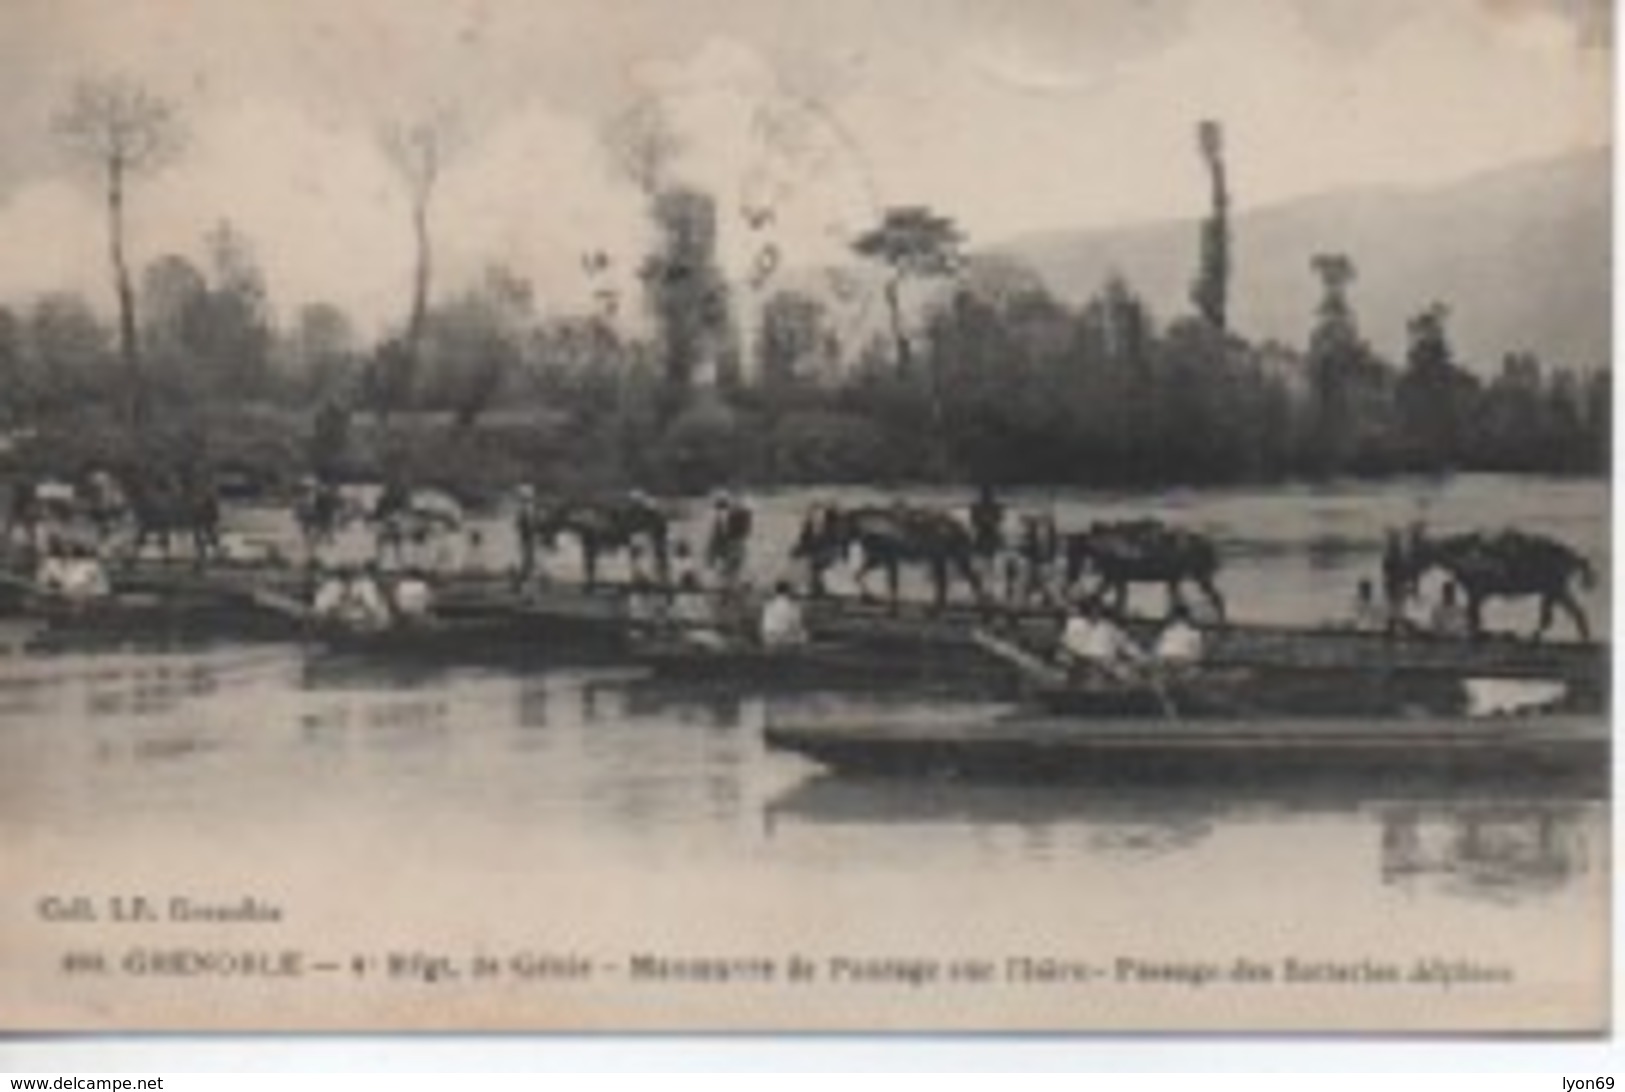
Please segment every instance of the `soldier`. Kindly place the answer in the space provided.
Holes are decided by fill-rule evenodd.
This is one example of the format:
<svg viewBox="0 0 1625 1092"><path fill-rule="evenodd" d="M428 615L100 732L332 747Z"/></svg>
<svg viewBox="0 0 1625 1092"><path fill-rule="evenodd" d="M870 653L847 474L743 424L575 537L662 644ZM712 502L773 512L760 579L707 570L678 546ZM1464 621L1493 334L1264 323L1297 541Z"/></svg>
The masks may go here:
<svg viewBox="0 0 1625 1092"><path fill-rule="evenodd" d="M521 484L516 493L516 504L514 516L514 525L519 551L518 582L523 585L534 578L537 568L537 550L539 542L539 517L536 507L535 490L530 484Z"/></svg>
<svg viewBox="0 0 1625 1092"><path fill-rule="evenodd" d="M716 571L723 588L732 588L738 585L743 575L746 559L748 541L753 528L753 514L748 507L724 491L717 494L714 501L712 519L706 546L706 562Z"/></svg>

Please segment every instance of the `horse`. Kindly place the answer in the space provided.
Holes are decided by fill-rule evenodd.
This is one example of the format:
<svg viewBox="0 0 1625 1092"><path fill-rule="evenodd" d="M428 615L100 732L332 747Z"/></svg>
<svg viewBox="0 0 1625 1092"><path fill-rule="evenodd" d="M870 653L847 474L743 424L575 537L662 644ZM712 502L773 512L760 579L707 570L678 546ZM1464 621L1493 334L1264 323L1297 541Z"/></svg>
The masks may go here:
<svg viewBox="0 0 1625 1092"><path fill-rule="evenodd" d="M855 576L862 598L873 601L866 579L877 567L885 570L890 606L894 612L898 606L900 568L905 562L927 565L931 576L936 607L946 605L950 571L957 572L971 590L979 604L986 604L986 594L977 564L978 555L973 535L966 523L948 512L897 504L890 506L861 506L849 509L827 506L822 514L822 539L797 545L797 554L807 559L816 574L838 557L862 554Z"/></svg>
<svg viewBox="0 0 1625 1092"><path fill-rule="evenodd" d="M1590 640L1588 621L1572 591L1576 577L1584 588L1595 587L1596 576L1590 563L1581 553L1553 538L1507 529L1494 534L1472 532L1432 538L1417 534L1410 547L1409 566L1414 580L1436 568L1444 571L1461 589L1465 597L1470 633L1475 639L1482 634L1482 607L1487 599L1539 596L1541 610L1539 627L1532 638L1542 639L1553 620L1555 608L1561 607L1573 622L1581 640Z"/></svg>
<svg viewBox="0 0 1625 1092"><path fill-rule="evenodd" d="M221 553L221 507L212 481L202 474L164 474L153 480L133 475L121 488L127 503L125 514L134 524L134 533L126 555L126 563L133 563L149 540L159 539L166 562L171 556L173 535L182 533L191 539L195 567L202 569L211 557Z"/></svg>
<svg viewBox="0 0 1625 1092"><path fill-rule="evenodd" d="M331 482L308 478L301 483L293 504L293 516L299 531L306 558L313 564L321 548L332 544L347 525L363 513Z"/></svg>
<svg viewBox="0 0 1625 1092"><path fill-rule="evenodd" d="M1211 540L1197 533L1147 519L1093 524L1084 531L1064 534L1062 547L1066 563L1065 586L1069 594L1090 567L1100 576L1094 597L1110 592L1116 613L1121 616L1127 604L1129 585L1136 583L1161 583L1168 589L1169 609L1181 599L1181 586L1190 581L1202 591L1221 623L1225 617L1225 602L1214 581L1220 565L1218 553Z"/></svg>
<svg viewBox="0 0 1625 1092"><path fill-rule="evenodd" d="M670 520L663 511L646 498L637 496L615 499L567 500L539 506L534 519L534 534L549 550L557 548L558 538L564 534L573 535L579 543L583 560L585 586L590 590L596 587L599 556L606 551L623 550L630 552L643 545L654 555L658 581L665 586L670 581Z"/></svg>

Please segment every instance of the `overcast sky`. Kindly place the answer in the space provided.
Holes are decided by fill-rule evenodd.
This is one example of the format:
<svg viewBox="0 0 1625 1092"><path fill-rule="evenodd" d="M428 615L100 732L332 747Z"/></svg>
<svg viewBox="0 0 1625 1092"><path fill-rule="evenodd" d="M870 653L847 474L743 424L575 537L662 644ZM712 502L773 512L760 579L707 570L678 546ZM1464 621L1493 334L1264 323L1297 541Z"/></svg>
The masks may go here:
<svg viewBox="0 0 1625 1092"><path fill-rule="evenodd" d="M76 168L50 142L49 119L77 76L132 75L178 102L191 130L187 156L134 193L131 229L139 260L170 251L196 254L208 225L229 218L255 243L282 311L326 297L374 324L403 311L411 240L400 193L375 136L390 119L453 116L460 144L434 206L445 291L497 260L532 278L545 307L569 310L587 294L580 253L603 248L629 269L643 228L637 192L604 152L605 123L643 96L663 100L684 144L674 170L717 194L730 263L742 270L770 235L790 265L827 262L881 206L924 202L956 218L974 242L1051 228L1200 215L1206 197L1193 128L1205 116L1224 121L1238 203L1247 207L1354 184L1426 185L1610 140L1608 0L255 0L4 0L0 5L0 298L57 287L80 287L108 306L100 206L93 176ZM744 209L774 208L772 224L749 228Z"/></svg>

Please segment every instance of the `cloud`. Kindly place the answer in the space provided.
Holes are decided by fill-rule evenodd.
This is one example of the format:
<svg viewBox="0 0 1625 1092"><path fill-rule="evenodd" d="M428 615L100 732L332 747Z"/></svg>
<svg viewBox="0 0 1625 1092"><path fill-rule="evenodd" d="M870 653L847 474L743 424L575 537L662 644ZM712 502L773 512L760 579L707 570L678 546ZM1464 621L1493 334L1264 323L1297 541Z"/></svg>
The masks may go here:
<svg viewBox="0 0 1625 1092"><path fill-rule="evenodd" d="M112 295L106 272L105 222L102 204L67 180L51 180L28 185L17 192L0 209L0 238L4 238L4 260L0 260L0 300L13 301L52 291L105 292L110 305Z"/></svg>
<svg viewBox="0 0 1625 1092"><path fill-rule="evenodd" d="M500 263L531 280L544 307L568 311L586 309L595 288L612 286L625 299L632 293L638 256L646 251L647 229L639 195L611 167L596 128L539 103L513 113L495 129L477 138L447 172L436 206L435 225L447 285L470 281L489 263ZM587 278L581 266L583 255L601 250L614 262L608 277Z"/></svg>
<svg viewBox="0 0 1625 1092"><path fill-rule="evenodd" d="M449 293L498 261L531 278L545 305L568 310L591 293L579 261L586 248L612 252L627 299L649 228L638 195L609 167L600 137L607 120L640 93L660 98L684 140L678 175L715 195L727 267L744 278L771 247L784 267L832 262L886 204L928 203L959 220L977 243L1031 230L1200 214L1206 195L1191 133L1198 118L1220 117L1227 127L1238 201L1250 206L1349 185L1431 183L1609 140L1609 58L1593 44L1609 8L1596 0L1166 0L1149 1L835 0L800 7L760 0L549 0L358 0L340 5L314 0L166 0L161 6L97 0L14 0L0 9L0 113L0 292L73 285L107 299L102 211L93 176L68 174L46 139L50 107L72 76L105 70L131 72L179 101L195 132L188 158L131 194L132 238L142 261L169 250L195 254L212 223L229 217L254 241L284 314L306 299L330 298L375 327L404 312L412 240L399 186L376 147L379 123L449 104L463 120L469 140L446 174L435 206L437 285Z"/></svg>
<svg viewBox="0 0 1625 1092"><path fill-rule="evenodd" d="M263 265L273 300L289 313L303 301L332 300L367 324L378 323L389 312L403 310L411 250L409 223L401 190L371 135L316 122L292 105L258 100L214 110L195 118L193 149L188 159L143 188L132 211L132 243L146 259L167 251L199 255L203 238L213 225L228 219L248 238Z"/></svg>

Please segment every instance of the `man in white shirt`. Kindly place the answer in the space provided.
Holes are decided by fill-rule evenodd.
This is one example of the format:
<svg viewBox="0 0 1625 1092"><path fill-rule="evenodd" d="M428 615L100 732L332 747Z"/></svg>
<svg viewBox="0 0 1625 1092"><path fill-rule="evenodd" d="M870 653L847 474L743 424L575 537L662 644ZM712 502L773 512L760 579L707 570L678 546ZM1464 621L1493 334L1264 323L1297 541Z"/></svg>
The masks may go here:
<svg viewBox="0 0 1625 1092"><path fill-rule="evenodd" d="M1373 582L1369 579L1361 579L1358 584L1356 596L1347 624L1357 632L1368 633L1382 633L1390 630L1390 608L1376 601Z"/></svg>
<svg viewBox="0 0 1625 1092"><path fill-rule="evenodd" d="M111 595L111 586L105 569L99 557L85 548L68 561L67 578L64 592L72 600L80 602L106 598Z"/></svg>
<svg viewBox="0 0 1625 1092"><path fill-rule="evenodd" d="M319 571L317 585L312 602L312 613L316 618L324 620L333 620L338 618L343 609L347 595L347 575L342 571Z"/></svg>
<svg viewBox="0 0 1625 1092"><path fill-rule="evenodd" d="M1062 631L1060 646L1063 659L1073 665L1118 680L1130 679L1137 667L1146 661L1146 653L1110 618L1104 615L1093 599L1085 598L1075 603Z"/></svg>
<svg viewBox="0 0 1625 1092"><path fill-rule="evenodd" d="M1184 603L1175 603L1167 623L1159 635L1153 653L1156 663L1169 673L1180 675L1190 674L1199 669L1205 653L1205 637L1192 621L1189 610Z"/></svg>
<svg viewBox="0 0 1625 1092"><path fill-rule="evenodd" d="M47 541L37 569L35 579L37 587L43 592L53 595L63 595L68 581L68 569L64 546L58 540L52 539Z"/></svg>
<svg viewBox="0 0 1625 1092"><path fill-rule="evenodd" d="M342 613L346 623L357 629L368 630L378 630L388 627L391 618L389 608L377 579L375 566L370 564L349 581Z"/></svg>
<svg viewBox="0 0 1625 1092"><path fill-rule="evenodd" d="M422 572L416 569L410 569L395 585L393 597L396 618L406 625L419 625L430 621L433 605L433 592Z"/></svg>
<svg viewBox="0 0 1625 1092"><path fill-rule="evenodd" d="M1430 628L1433 636L1462 639L1472 636L1471 623L1468 612L1458 599L1456 585L1452 582L1446 582L1441 589L1441 599L1433 609L1430 620Z"/></svg>
<svg viewBox="0 0 1625 1092"><path fill-rule="evenodd" d="M807 644L808 636L801 608L798 602L794 599L788 582L779 581L773 595L764 606L761 618L760 637L762 645L769 649L789 648Z"/></svg>
<svg viewBox="0 0 1625 1092"><path fill-rule="evenodd" d="M109 597L111 593L110 583L100 559L90 549L57 541L52 543L36 574L37 585L44 591L72 604L80 604Z"/></svg>

